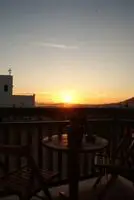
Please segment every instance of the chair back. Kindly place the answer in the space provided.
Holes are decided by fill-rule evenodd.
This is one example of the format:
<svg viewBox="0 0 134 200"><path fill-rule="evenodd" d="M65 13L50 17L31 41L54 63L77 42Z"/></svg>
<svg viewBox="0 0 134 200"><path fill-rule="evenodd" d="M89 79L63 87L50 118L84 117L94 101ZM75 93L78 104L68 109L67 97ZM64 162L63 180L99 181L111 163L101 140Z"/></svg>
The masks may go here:
<svg viewBox="0 0 134 200"><path fill-rule="evenodd" d="M134 138L132 138L132 140L126 152L125 158L124 159L124 163L130 167L130 168L134 168Z"/></svg>
<svg viewBox="0 0 134 200"><path fill-rule="evenodd" d="M122 163L124 163L126 158L126 154L128 153L128 149L130 148L132 142L132 138L130 132L131 131L127 129L127 131L126 129L123 135L119 141L119 142L116 148L115 147L115 151L112 153L111 158L113 162L114 163L116 159L120 159L120 163L124 164Z"/></svg>
<svg viewBox="0 0 134 200"><path fill-rule="evenodd" d="M38 167L34 159L31 154L30 148L32 147L28 145L0 145L0 154L7 156L24 157L27 159L27 167L32 170L30 171L32 172L30 176L30 178L32 181L34 176L35 177L41 182L41 180L43 185L43 179L41 175ZM6 169L6 168L5 164L1 161L0 162L0 167L4 173L5 174L7 173L5 169Z"/></svg>

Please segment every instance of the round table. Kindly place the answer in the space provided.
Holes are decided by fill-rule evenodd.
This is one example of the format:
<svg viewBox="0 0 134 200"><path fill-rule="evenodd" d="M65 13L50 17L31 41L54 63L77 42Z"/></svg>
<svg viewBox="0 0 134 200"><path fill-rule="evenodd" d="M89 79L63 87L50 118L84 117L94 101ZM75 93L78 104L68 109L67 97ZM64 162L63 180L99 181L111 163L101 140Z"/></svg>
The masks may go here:
<svg viewBox="0 0 134 200"><path fill-rule="evenodd" d="M69 150L67 136L67 134L62 134L59 138L59 135L55 135L51 136L51 138L48 137L44 137L42 141L43 146L47 147L48 148L52 149L56 151L56 150L67 151ZM79 149L80 152L96 152L102 150L107 146L108 142L106 139L96 136L93 137L95 138L94 142L86 141L86 139L83 139L81 147Z"/></svg>
<svg viewBox="0 0 134 200"><path fill-rule="evenodd" d="M68 169L69 179L69 199L73 199L77 200L78 198L78 191L79 173L79 158L78 154L81 153L93 153L102 151L107 147L108 143L109 142L105 139L97 136L94 136L94 142L87 142L86 139L83 139L82 142L81 147L78 148L77 151L75 151L68 146L68 136L67 134L64 134L60 135L54 135L50 137L44 137L42 141L43 146L51 150L56 151L60 151L68 153L69 161L68 159L69 165Z"/></svg>

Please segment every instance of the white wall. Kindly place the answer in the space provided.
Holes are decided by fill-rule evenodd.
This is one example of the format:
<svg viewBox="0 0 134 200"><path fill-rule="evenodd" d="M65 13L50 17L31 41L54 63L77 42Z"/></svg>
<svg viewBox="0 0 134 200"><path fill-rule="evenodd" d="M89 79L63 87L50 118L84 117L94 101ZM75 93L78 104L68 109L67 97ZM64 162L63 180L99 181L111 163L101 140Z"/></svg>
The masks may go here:
<svg viewBox="0 0 134 200"><path fill-rule="evenodd" d="M0 106L10 106L11 102L12 90L13 81L13 77L10 75L0 75ZM4 85L8 85L8 91L4 91Z"/></svg>
<svg viewBox="0 0 134 200"><path fill-rule="evenodd" d="M13 81L13 77L10 75L0 75L0 97L4 99L6 98L4 97L11 96L12 95L12 91ZM8 90L6 93L4 90L4 85L8 85Z"/></svg>
<svg viewBox="0 0 134 200"><path fill-rule="evenodd" d="M0 107L14 107L12 106L19 107L31 107L35 106L35 95L12 95L13 80L13 76L9 75L0 75ZM4 85L7 85L8 87L8 91L4 91Z"/></svg>
<svg viewBox="0 0 134 200"><path fill-rule="evenodd" d="M35 105L35 95L24 96L22 95L13 95L12 98L12 106L19 107L34 107Z"/></svg>
<svg viewBox="0 0 134 200"><path fill-rule="evenodd" d="M35 105L35 95L31 96L33 95L29 96L18 95L14 95L12 96L11 96L7 98L3 99L5 98L1 99L0 97L0 107L34 107Z"/></svg>

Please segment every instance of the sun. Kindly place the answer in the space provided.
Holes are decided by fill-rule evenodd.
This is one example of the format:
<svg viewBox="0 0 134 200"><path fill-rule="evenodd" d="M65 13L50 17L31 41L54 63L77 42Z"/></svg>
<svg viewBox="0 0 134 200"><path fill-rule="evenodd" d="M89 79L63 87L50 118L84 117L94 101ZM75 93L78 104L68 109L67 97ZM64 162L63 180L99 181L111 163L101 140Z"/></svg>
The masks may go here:
<svg viewBox="0 0 134 200"><path fill-rule="evenodd" d="M64 94L62 99L63 103L68 103L69 104L73 102L73 99L71 95L69 94Z"/></svg>
<svg viewBox="0 0 134 200"><path fill-rule="evenodd" d="M64 91L60 93L60 101L65 104L73 104L75 100L74 99L74 93L71 91Z"/></svg>
<svg viewBox="0 0 134 200"><path fill-rule="evenodd" d="M75 91L71 90L65 90L67 91L63 90L65 91L60 91L56 93L53 97L53 101L57 103L63 103L65 105L71 105L76 104L80 102L80 99L78 95Z"/></svg>

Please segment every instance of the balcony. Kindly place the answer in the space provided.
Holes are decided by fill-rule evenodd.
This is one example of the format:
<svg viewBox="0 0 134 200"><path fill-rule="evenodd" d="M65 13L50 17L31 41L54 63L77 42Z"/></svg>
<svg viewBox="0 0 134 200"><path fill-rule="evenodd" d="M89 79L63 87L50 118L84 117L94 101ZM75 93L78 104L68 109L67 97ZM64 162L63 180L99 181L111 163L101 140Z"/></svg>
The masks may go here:
<svg viewBox="0 0 134 200"><path fill-rule="evenodd" d="M41 139L46 136L51 136L55 134L60 134L66 132L66 127L70 122L71 117L83 117L87 122L87 128L90 133L105 138L109 141L109 149L111 153L114 150L121 138L123 133L130 128L133 129L134 123L134 110L126 108L124 109L109 109L101 108L99 109L95 108L91 109L67 108L51 108L47 109L39 108L0 108L0 116L1 120L0 125L0 143L9 144L28 144L32 136L32 153L35 160L37 164L40 168L53 170L59 172L58 177L52 182L51 189L53 197L58 199L58 192L61 191L68 193L68 157L66 152L62 152L58 151L57 152L51 151L43 147L41 143ZM80 153L79 157L80 161L80 168L79 189L80 199L95 199L96 195L91 188L95 180L99 173L95 170L94 164L100 162L100 158L96 154L88 153L86 154ZM118 196L119 191L127 192L123 195L128 195L130 198L132 193L134 192L130 182L124 178L120 177L120 178L108 194L112 196L111 199L113 198L113 195ZM5 156L1 158L7 167L7 171L11 172L21 167L25 162L26 160ZM101 186L104 184L102 182ZM107 198L110 199L110 196ZM0 175L2 176L2 172Z"/></svg>

